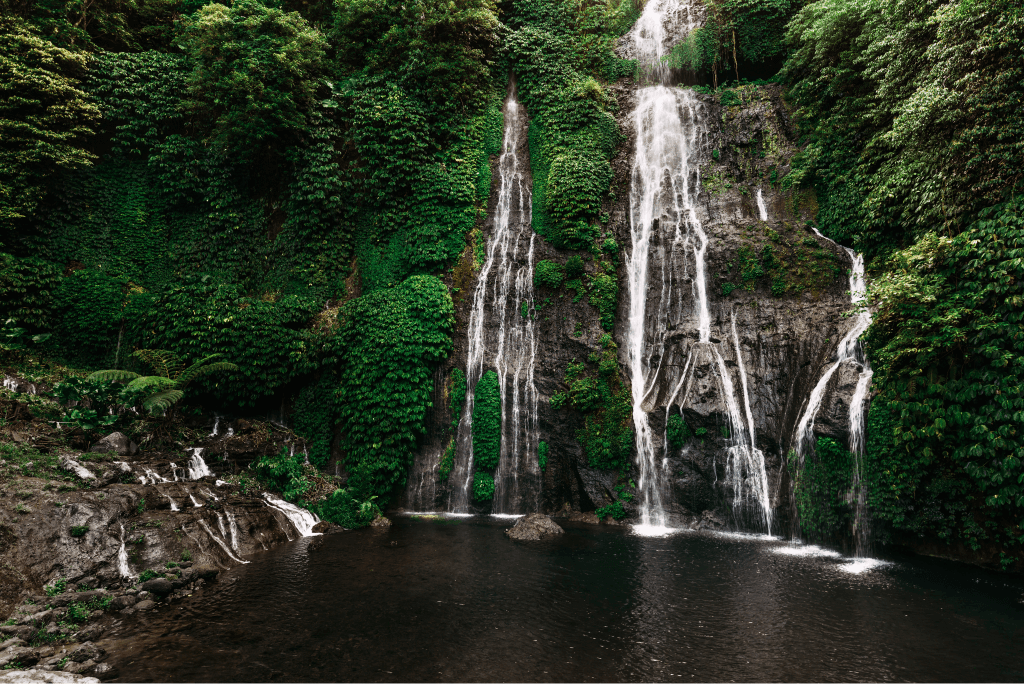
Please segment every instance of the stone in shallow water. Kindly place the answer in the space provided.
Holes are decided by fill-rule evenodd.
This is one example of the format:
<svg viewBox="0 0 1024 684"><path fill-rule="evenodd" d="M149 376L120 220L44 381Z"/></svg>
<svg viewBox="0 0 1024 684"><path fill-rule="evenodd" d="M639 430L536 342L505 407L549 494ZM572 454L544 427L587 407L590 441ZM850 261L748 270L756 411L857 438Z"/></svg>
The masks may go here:
<svg viewBox="0 0 1024 684"><path fill-rule="evenodd" d="M506 535L513 539L520 540L538 540L545 536L561 534L565 531L548 516L538 513L532 513L519 518L513 527L505 531Z"/></svg>

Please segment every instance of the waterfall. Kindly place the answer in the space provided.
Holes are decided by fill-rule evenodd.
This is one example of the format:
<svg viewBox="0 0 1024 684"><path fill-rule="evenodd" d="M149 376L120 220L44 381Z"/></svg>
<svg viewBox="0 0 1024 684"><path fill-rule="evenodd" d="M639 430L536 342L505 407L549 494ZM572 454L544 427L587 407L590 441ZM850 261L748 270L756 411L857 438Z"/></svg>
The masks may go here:
<svg viewBox="0 0 1024 684"><path fill-rule="evenodd" d="M161 492L164 497L169 501L170 505L170 510L173 512L177 512L180 510L174 500L170 496L165 493Z"/></svg>
<svg viewBox="0 0 1024 684"><path fill-rule="evenodd" d="M122 523L120 526L121 533L120 538L120 545L118 555L118 567L119 575L124 579L134 579L134 576L131 572L128 562L128 554L126 550L126 545L124 535L124 528Z"/></svg>
<svg viewBox="0 0 1024 684"><path fill-rule="evenodd" d="M758 188L756 196L756 201L758 209L759 215L759 219L762 221L767 221L768 217L767 213L767 209L762 195L762 189Z"/></svg>
<svg viewBox="0 0 1024 684"><path fill-rule="evenodd" d="M703 4L685 0L651 0L629 35L648 79L656 84L639 89L633 119L637 139L630 198L631 252L626 260L629 306L626 357L631 384L639 477L638 492L642 533L661 533L668 523L662 500L667 467L667 444L661 464L657 461L648 414L655 408L660 389L659 377L672 372L674 350L666 348L666 333L685 318L694 324L697 340L688 350L682 373L669 398L667 412L677 400L681 411L693 382L693 369L704 363L718 379L729 419L729 440L726 482L732 489L734 510L745 506L749 498L755 502L764 525L770 529L771 514L764 454L758 449L744 361L733 321L733 333L745 410L741 410L730 373L712 335L706 276L706 257L709 241L698 215L697 202L700 192L700 163L706 151L708 137L704 106L692 90L666 87L671 75L663 60L673 46L700 25ZM768 218L759 195L762 219ZM689 300L684 296L688 279Z"/></svg>
<svg viewBox="0 0 1024 684"><path fill-rule="evenodd" d="M848 248L840 246L850 257L852 264L849 280L852 305L862 308L856 315L853 326L839 343L836 360L821 377L809 397L807 406L796 427L794 445L798 461L797 468L802 471L807 451L814 449L814 421L828 384L837 369L844 363L850 363L860 368L857 385L851 400L849 414L849 448L854 460L852 475L851 497L854 508L854 536L857 556L864 555L868 550L869 536L867 525L866 489L863 485L863 458L865 442L864 405L873 372L865 355L859 338L871 324L871 314L863 307L866 297L866 287L863 256ZM818 236L834 243L815 229Z"/></svg>
<svg viewBox="0 0 1024 684"><path fill-rule="evenodd" d="M188 476L190 480L197 480L203 477L213 475L202 456L203 448L198 447L191 449L192 455L187 466Z"/></svg>
<svg viewBox="0 0 1024 684"><path fill-rule="evenodd" d="M472 498L473 465L472 418L476 385L487 369L493 367L498 375L501 404L501 442L499 462L496 470L493 513L514 513L537 509L539 505L538 422L537 416L539 395L534 382L534 363L537 349L533 304L534 233L531 226L531 191L520 153L526 141L526 125L524 113L516 98L515 79L510 82L504 109L504 134L499 166L500 185L492 232L487 246L486 259L478 278L467 333L467 392L457 432L457 457L452 477L453 487L448 508L453 512L467 512ZM486 333L497 323L496 339L486 339ZM532 478L529 486L519 481L524 472Z"/></svg>
<svg viewBox="0 0 1024 684"><path fill-rule="evenodd" d="M299 534L304 537L317 536L321 533L313 532L312 528L321 521L319 518L311 512L280 499L278 499L265 492L264 498L269 506L282 513L288 520Z"/></svg>
<svg viewBox="0 0 1024 684"><path fill-rule="evenodd" d="M218 437L218 432L220 416L215 413L215 421L211 432L207 437Z"/></svg>

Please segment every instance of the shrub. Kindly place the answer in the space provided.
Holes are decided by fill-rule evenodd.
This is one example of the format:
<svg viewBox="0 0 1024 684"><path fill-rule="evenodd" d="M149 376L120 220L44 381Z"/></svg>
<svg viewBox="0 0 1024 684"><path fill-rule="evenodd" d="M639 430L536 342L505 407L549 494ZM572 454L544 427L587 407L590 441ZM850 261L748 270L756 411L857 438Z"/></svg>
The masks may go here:
<svg viewBox="0 0 1024 684"><path fill-rule="evenodd" d="M495 485L493 476L489 473L481 471L474 472L473 488L474 500L481 502L491 501L493 497Z"/></svg>
<svg viewBox="0 0 1024 684"><path fill-rule="evenodd" d="M564 280L564 269L563 265L553 261L543 260L536 263L534 274L534 284L538 287L546 287L554 289L559 288L562 284Z"/></svg>
<svg viewBox="0 0 1024 684"><path fill-rule="evenodd" d="M70 536L77 538L82 537L88 532L89 528L88 526L72 526L69 532Z"/></svg>
<svg viewBox="0 0 1024 684"><path fill-rule="evenodd" d="M500 459L501 439L501 400L498 376L493 370L488 370L479 380L474 391L474 401L472 430L474 463L477 468L492 470L496 468Z"/></svg>
<svg viewBox="0 0 1024 684"><path fill-rule="evenodd" d="M574 255L568 259L565 265L565 276L567 280L572 280L580 278L584 274L585 270L583 259L578 255Z"/></svg>
<svg viewBox="0 0 1024 684"><path fill-rule="evenodd" d="M626 513L620 501L615 501L610 504L596 509L595 513L600 520L610 515L614 520L619 520L625 517Z"/></svg>
<svg viewBox="0 0 1024 684"><path fill-rule="evenodd" d="M684 421L678 413L674 413L668 417L667 426L667 437L670 445L675 448L681 448L692 435L688 425Z"/></svg>

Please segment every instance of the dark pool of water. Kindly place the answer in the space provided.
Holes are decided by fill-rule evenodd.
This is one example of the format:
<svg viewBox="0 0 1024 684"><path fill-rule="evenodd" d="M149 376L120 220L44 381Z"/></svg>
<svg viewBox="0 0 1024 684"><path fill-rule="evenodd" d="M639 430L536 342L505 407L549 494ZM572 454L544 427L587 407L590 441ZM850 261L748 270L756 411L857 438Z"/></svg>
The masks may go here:
<svg viewBox="0 0 1024 684"><path fill-rule="evenodd" d="M509 521L479 519L437 522L399 518L389 531L367 529L327 536L314 551L306 538L251 558L251 563L224 574L220 583L184 602L124 620L102 641L125 681L839 681L876 680L1019 681L1024 677L1024 581L951 563L909 556L856 574L850 558L783 554L801 549L788 542L747 537L685 533L663 538L641 538L623 529L566 524L567 533L550 542L515 543L502 534Z"/></svg>

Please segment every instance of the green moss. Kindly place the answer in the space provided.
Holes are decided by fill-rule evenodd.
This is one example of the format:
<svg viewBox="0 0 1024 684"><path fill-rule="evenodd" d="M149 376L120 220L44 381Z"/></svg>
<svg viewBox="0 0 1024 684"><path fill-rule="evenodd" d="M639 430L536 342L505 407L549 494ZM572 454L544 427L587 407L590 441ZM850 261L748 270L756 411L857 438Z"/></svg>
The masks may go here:
<svg viewBox="0 0 1024 684"><path fill-rule="evenodd" d="M556 262L547 260L541 260L536 263L534 273L534 284L538 287L546 287L554 289L561 287L564 279L564 266Z"/></svg>

